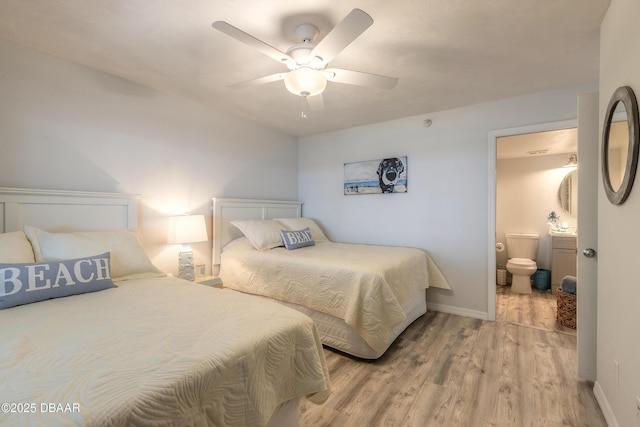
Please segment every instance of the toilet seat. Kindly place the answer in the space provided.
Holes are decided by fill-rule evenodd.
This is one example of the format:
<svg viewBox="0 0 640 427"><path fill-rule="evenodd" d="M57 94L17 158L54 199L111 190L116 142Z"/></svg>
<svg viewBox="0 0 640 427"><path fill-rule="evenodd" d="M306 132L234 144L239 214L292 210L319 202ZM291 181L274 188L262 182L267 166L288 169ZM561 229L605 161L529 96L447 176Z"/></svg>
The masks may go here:
<svg viewBox="0 0 640 427"><path fill-rule="evenodd" d="M510 264L516 267L525 267L523 268L532 267L530 268L536 267L536 262L530 259L520 258L512 258L508 260L508 264Z"/></svg>

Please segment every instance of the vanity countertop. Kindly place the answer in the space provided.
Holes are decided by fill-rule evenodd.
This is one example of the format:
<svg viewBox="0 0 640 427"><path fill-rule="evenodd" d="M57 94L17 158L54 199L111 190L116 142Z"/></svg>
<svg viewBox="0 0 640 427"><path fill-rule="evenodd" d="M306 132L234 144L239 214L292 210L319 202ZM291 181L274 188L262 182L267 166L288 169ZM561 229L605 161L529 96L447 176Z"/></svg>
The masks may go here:
<svg viewBox="0 0 640 427"><path fill-rule="evenodd" d="M549 230L548 233L550 236L565 237L577 237L577 233L568 231L566 232L557 231Z"/></svg>

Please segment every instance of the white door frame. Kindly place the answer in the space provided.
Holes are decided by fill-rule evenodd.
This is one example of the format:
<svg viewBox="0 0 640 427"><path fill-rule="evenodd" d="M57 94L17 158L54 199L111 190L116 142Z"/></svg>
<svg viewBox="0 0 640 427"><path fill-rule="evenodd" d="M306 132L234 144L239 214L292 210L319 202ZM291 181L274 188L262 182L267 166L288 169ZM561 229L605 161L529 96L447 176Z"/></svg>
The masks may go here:
<svg viewBox="0 0 640 427"><path fill-rule="evenodd" d="M488 137L488 150L489 154L488 165L488 180L489 184L488 193L488 266L487 270L488 274L488 320L495 321L496 317L496 254L495 250L496 240L496 186L497 138L502 137L523 134L543 132L572 128L577 128L577 119L551 122L491 131Z"/></svg>

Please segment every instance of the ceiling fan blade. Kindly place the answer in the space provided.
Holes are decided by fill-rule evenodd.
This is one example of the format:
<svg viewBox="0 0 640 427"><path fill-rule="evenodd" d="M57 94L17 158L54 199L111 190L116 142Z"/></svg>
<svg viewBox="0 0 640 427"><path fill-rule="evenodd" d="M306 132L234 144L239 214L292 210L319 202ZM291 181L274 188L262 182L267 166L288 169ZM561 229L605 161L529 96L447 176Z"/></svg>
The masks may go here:
<svg viewBox="0 0 640 427"><path fill-rule="evenodd" d="M375 87L379 88L390 89L394 88L398 82L398 78L362 72L343 69L334 69L326 69L322 71L328 80L334 82L354 85Z"/></svg>
<svg viewBox="0 0 640 427"><path fill-rule="evenodd" d="M295 64L295 61L288 55L243 31L231 25L224 21L214 21L212 27L233 38L255 49L277 61L287 65L287 63L291 63Z"/></svg>
<svg viewBox="0 0 640 427"><path fill-rule="evenodd" d="M359 9L354 9L327 34L310 53L311 59L315 56L320 57L326 65L332 60L361 34L373 24L373 19L366 13Z"/></svg>
<svg viewBox="0 0 640 427"><path fill-rule="evenodd" d="M310 96L306 96L305 98L308 104L310 109L313 111L319 111L323 109L324 109L324 102L322 94L317 94L319 95Z"/></svg>
<svg viewBox="0 0 640 427"><path fill-rule="evenodd" d="M277 73L270 75L266 76L232 84L227 87L231 88L238 89L257 86L260 85L276 81L283 80L287 73Z"/></svg>

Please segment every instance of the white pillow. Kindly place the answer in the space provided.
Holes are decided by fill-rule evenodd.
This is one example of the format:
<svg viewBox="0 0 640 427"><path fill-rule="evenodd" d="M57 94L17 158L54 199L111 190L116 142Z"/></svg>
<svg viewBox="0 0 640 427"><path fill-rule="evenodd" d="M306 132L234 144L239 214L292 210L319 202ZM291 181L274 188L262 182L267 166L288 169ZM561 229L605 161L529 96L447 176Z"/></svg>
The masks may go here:
<svg viewBox="0 0 640 427"><path fill-rule="evenodd" d="M231 224L238 228L249 240L256 249L262 251L281 246L284 246L280 232L283 225L279 222L275 220L256 220L250 219L248 220L237 220L231 221Z"/></svg>
<svg viewBox="0 0 640 427"><path fill-rule="evenodd" d="M0 263L31 263L35 262L34 252L30 243L23 231L16 231L0 234Z"/></svg>
<svg viewBox="0 0 640 427"><path fill-rule="evenodd" d="M309 218L276 218L281 223L290 231L301 230L308 227L310 230L312 235L315 242L325 242L329 240L324 234L320 227L313 219Z"/></svg>
<svg viewBox="0 0 640 427"><path fill-rule="evenodd" d="M148 277L160 277L165 275L152 264L144 251L139 234L136 230L97 231L91 232L50 233L30 226L25 226L24 231L32 246L36 262L55 261L93 256L106 252L111 252L111 275L114 280L118 280Z"/></svg>

